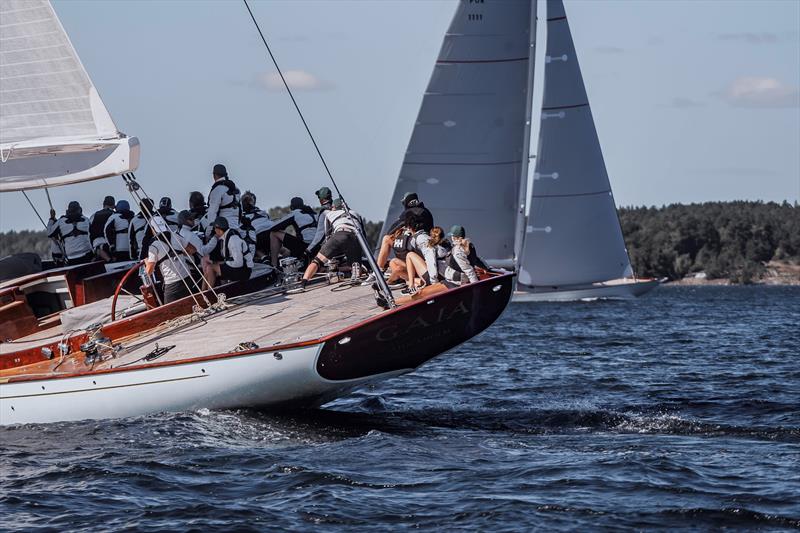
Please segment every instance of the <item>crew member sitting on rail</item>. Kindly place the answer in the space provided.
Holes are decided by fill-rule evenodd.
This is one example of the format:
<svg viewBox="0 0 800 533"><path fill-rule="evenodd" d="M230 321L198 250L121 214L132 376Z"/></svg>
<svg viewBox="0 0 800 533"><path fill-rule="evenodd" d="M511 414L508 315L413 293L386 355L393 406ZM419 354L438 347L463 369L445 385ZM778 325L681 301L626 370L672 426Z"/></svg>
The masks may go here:
<svg viewBox="0 0 800 533"><path fill-rule="evenodd" d="M382 270L384 269L392 246L392 241L391 236L398 227L406 225L409 218L413 216L418 222L426 233L430 231L434 226L433 217L431 213L419 199L417 193L407 192L401 200L404 210L400 215L387 229L387 234L383 237L377 260L377 266Z"/></svg>
<svg viewBox="0 0 800 533"><path fill-rule="evenodd" d="M389 262L390 275L386 282L391 286L399 280L408 280L408 274L406 264L407 255L412 250L411 245L413 234L404 224L389 235L392 239L391 250L395 256ZM370 276L370 281L374 276Z"/></svg>
<svg viewBox="0 0 800 533"><path fill-rule="evenodd" d="M252 235L253 243L248 242L254 250L254 258L259 261L270 253L270 230L273 224L267 212L259 208L256 204L256 195L250 191L246 191L242 196L241 200L242 204L242 212L241 227L248 235Z"/></svg>
<svg viewBox="0 0 800 533"><path fill-rule="evenodd" d="M83 216L80 204L76 201L70 201L66 213L57 220L53 221L48 237L59 239L65 251L66 261L68 265L84 264L93 261L94 255L89 237L89 221ZM51 210L51 222L56 214Z"/></svg>
<svg viewBox="0 0 800 533"><path fill-rule="evenodd" d="M229 281L241 281L249 279L253 266L253 258L246 243L239 235L235 229L231 228L227 218L220 216L213 223L214 234L209 241L203 248L204 258L204 274L207 281L212 287L216 285L217 280L221 279Z"/></svg>
<svg viewBox="0 0 800 533"><path fill-rule="evenodd" d="M327 187L322 187L315 192L320 204L317 214L317 228L314 237L306 250L305 255L309 258L313 257L318 253L324 239L325 238L324 225L318 222L323 219L325 212L331 209L333 199L331 190Z"/></svg>
<svg viewBox="0 0 800 533"><path fill-rule="evenodd" d="M430 235L424 229L424 221L419 216L409 215L408 224L412 231L411 250L406 257L406 263L408 287L406 291L413 294L421 286L431 285L438 282L437 247L441 238L441 233L438 240L432 240Z"/></svg>
<svg viewBox="0 0 800 533"><path fill-rule="evenodd" d="M361 261L362 255L362 250L356 235L359 226L363 229L363 219L354 211L350 210L349 217L341 198L336 198L332 204L332 209L326 211L322 220L326 237L319 253L314 257L304 273L300 286L290 292L303 292L308 282L325 263L330 259L344 256L344 262L347 264Z"/></svg>
<svg viewBox="0 0 800 533"><path fill-rule="evenodd" d="M148 275L152 275L156 267L158 267L164 284L164 303L169 303L189 295L193 290L193 283L187 257L184 253L177 238L169 231L158 233L150 244L145 262L145 270Z"/></svg>
<svg viewBox="0 0 800 533"><path fill-rule="evenodd" d="M108 219L104 228L105 239L109 245L112 261L119 262L130 260L130 242L128 234L130 227L130 221L134 218L134 214L131 212L129 204L126 200L121 200L116 203L115 211Z"/></svg>
<svg viewBox="0 0 800 533"><path fill-rule="evenodd" d="M227 171L225 166L221 164L215 164L212 171L212 175L214 182L208 196L208 206L206 214L200 222L205 229L206 236L209 237L212 233L213 225L218 217L223 217L227 219L230 228L238 228L241 213L240 192L233 181L229 179Z"/></svg>
<svg viewBox="0 0 800 533"><path fill-rule="evenodd" d="M129 240L130 258L133 260L143 260L147 255L146 250L143 254L143 242L149 218L154 214L154 205L152 199L148 198L144 198L140 203L140 211L130 221L128 236Z"/></svg>
<svg viewBox="0 0 800 533"><path fill-rule="evenodd" d="M305 252L315 237L318 226L318 218L316 212L310 207L305 204L302 198L295 197L290 200L290 213L276 222L271 230L270 252L272 265L277 268L279 253L282 246L288 249L292 257L303 258ZM290 226L294 227L295 235L291 235L284 230Z"/></svg>
<svg viewBox="0 0 800 533"><path fill-rule="evenodd" d="M113 196L105 196L102 209L90 216L89 221L89 237L92 247L97 258L106 261L111 261L110 244L105 237L104 230L107 221L114 212L115 200Z"/></svg>
<svg viewBox="0 0 800 533"><path fill-rule="evenodd" d="M158 212L167 224L172 232L177 228L178 224L177 212L172 207L172 202L170 197L162 197L159 204Z"/></svg>
<svg viewBox="0 0 800 533"><path fill-rule="evenodd" d="M452 246L449 255L445 261L445 266L442 276L446 281L457 284L475 283L479 279L475 270L475 266L489 271L489 268L478 256L474 246L466 237L464 228L459 225L454 225L450 231L450 239Z"/></svg>

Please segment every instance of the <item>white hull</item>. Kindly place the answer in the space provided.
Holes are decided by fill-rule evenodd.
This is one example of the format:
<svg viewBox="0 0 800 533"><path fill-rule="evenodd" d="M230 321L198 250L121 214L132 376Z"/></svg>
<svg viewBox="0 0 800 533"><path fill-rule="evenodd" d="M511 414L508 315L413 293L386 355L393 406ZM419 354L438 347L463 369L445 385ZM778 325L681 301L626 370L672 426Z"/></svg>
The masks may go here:
<svg viewBox="0 0 800 533"><path fill-rule="evenodd" d="M292 403L318 405L348 392L357 386L375 379L401 374L406 371L346 381L330 381L321 377L315 370L316 361L323 344L319 344L279 352L280 359L272 352L228 357L191 363L167 365L121 372L95 373L77 377L5 383L0 384L0 425L132 417L158 412L191 410L203 408L218 409L241 407L262 407Z"/></svg>
<svg viewBox="0 0 800 533"><path fill-rule="evenodd" d="M597 299L632 299L640 296L652 290L660 283L656 280L638 281L614 282L606 284L598 284L558 288L530 288L518 285L511 302L535 302L592 300Z"/></svg>

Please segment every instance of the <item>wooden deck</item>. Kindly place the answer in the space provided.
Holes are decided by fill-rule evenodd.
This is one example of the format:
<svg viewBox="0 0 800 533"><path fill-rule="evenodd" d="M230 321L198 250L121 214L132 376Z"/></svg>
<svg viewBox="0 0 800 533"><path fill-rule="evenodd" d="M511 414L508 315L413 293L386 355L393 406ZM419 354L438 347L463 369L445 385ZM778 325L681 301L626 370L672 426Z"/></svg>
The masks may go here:
<svg viewBox="0 0 800 533"><path fill-rule="evenodd" d="M268 291L241 296L231 300L229 308L202 319L190 322L186 319L177 319L145 332L125 338L111 340L121 346L114 357L107 355L103 361L90 366L86 365L83 353L70 354L62 360L55 358L20 367L0 370L0 379L54 376L99 371L126 366L147 364L143 358L155 349L157 343L159 347L174 346L166 353L152 362L162 363L235 352L240 343L255 343L259 348L312 341L380 314L383 310L376 305L372 288L363 286L348 287L344 282L334 285L320 284L310 286L305 293L290 295Z"/></svg>

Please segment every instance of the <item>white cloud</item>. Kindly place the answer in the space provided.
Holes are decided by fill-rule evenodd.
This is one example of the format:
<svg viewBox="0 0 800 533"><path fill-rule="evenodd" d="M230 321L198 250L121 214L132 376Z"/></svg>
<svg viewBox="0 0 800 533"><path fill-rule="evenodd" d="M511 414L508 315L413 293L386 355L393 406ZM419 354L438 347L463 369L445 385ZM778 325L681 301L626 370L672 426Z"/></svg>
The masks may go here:
<svg viewBox="0 0 800 533"><path fill-rule="evenodd" d="M777 108L796 107L800 106L800 91L798 87L785 84L778 79L766 77L740 77L732 82L728 87L719 93L722 98L730 104L737 107L768 108Z"/></svg>
<svg viewBox="0 0 800 533"><path fill-rule="evenodd" d="M289 70L284 72L284 76L289 87L294 90L304 90L308 91L329 89L332 85L328 82L322 80L307 71L301 70ZM277 72L265 73L259 76L260 85L270 91L280 91L285 90L283 82Z"/></svg>

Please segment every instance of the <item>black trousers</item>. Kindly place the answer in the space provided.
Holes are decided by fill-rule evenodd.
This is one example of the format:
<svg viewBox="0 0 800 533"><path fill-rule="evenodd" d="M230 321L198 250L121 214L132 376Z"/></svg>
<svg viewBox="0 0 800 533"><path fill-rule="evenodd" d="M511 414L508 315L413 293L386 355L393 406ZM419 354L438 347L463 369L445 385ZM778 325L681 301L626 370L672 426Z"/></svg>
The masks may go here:
<svg viewBox="0 0 800 533"><path fill-rule="evenodd" d="M189 295L190 293L186 285L187 283L191 287L192 281L188 278L183 281L180 281L164 285L164 303L170 303L180 299Z"/></svg>

